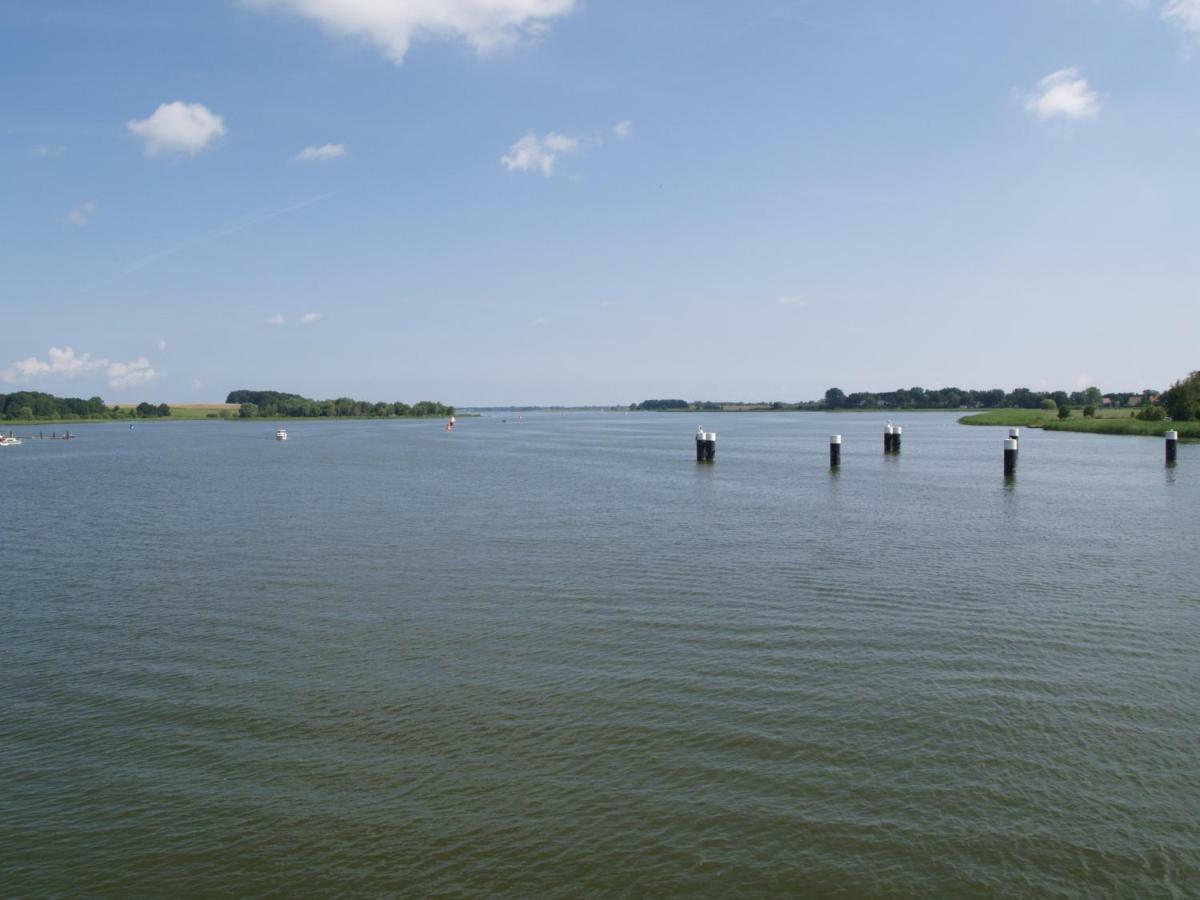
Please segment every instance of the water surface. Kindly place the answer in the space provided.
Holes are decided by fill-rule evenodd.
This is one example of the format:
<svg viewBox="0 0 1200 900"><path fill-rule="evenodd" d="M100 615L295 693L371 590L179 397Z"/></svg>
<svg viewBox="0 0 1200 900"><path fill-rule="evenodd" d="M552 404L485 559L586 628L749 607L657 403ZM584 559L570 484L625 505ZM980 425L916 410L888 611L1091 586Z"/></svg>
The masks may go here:
<svg viewBox="0 0 1200 900"><path fill-rule="evenodd" d="M451 435L435 421L295 421L281 444L271 423L211 422L80 426L80 440L1 449L0 878L6 894L762 895L767 893L944 895L1195 896L1200 893L1200 586L1200 447L1182 444L1177 468L1164 468L1161 440L1024 431L1018 478L1001 477L1001 429L958 427L949 414L906 415L902 455L883 457L881 416L847 414L516 414L463 420ZM719 432L716 464L696 465L691 437L698 424ZM827 470L827 435L845 435L841 472Z"/></svg>

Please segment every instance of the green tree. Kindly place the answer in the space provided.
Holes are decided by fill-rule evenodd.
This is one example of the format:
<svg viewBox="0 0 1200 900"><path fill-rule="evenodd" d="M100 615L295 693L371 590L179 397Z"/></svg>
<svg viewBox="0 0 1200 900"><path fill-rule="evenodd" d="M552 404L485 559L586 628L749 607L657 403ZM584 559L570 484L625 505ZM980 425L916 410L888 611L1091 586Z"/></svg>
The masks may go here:
<svg viewBox="0 0 1200 900"><path fill-rule="evenodd" d="M258 415L258 408L257 404L250 402L245 402L240 405L239 412L239 417L246 418L254 417Z"/></svg>
<svg viewBox="0 0 1200 900"><path fill-rule="evenodd" d="M1058 417L1060 420L1069 418L1070 414L1070 408L1065 405L1058 407Z"/></svg>
<svg viewBox="0 0 1200 900"><path fill-rule="evenodd" d="M1142 408L1137 414L1137 418L1144 421L1161 421L1165 419L1167 414L1165 409L1161 406L1152 404Z"/></svg>
<svg viewBox="0 0 1200 900"><path fill-rule="evenodd" d="M824 404L826 409L839 409L844 407L846 402L846 395L841 389L834 387L826 391L824 397Z"/></svg>
<svg viewBox="0 0 1200 900"><path fill-rule="evenodd" d="M1086 405L1083 410L1083 417L1094 417L1096 412L1095 406L1091 405Z"/></svg>
<svg viewBox="0 0 1200 900"><path fill-rule="evenodd" d="M1179 421L1184 421L1196 418L1200 413L1200 370L1192 373L1185 379L1175 382L1161 398L1163 406L1172 419Z"/></svg>
<svg viewBox="0 0 1200 900"><path fill-rule="evenodd" d="M1052 411L1057 409L1057 404L1053 399L1046 397L1039 402L1039 408L1043 410Z"/></svg>

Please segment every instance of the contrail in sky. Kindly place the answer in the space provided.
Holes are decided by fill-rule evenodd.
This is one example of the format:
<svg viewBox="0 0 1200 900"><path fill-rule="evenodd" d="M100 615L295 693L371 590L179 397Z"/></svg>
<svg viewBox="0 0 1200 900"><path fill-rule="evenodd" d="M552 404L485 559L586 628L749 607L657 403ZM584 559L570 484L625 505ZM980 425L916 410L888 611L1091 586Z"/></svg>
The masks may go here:
<svg viewBox="0 0 1200 900"><path fill-rule="evenodd" d="M162 258L173 255L183 250L234 234L243 230L325 200L337 193L335 190L289 206L234 225L229 225L209 231L194 238L183 241L138 259L131 263L124 269L122 274L129 275Z"/></svg>

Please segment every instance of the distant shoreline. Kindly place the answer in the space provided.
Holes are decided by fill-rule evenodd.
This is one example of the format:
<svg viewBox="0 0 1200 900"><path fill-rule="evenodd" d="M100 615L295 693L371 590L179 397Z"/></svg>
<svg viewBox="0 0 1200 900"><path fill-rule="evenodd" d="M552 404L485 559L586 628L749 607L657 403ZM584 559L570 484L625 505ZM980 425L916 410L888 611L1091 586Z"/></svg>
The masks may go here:
<svg viewBox="0 0 1200 900"><path fill-rule="evenodd" d="M1153 421L1142 420L1129 416L1129 410L1101 410L1101 414L1093 417L1072 414L1067 419L1059 419L1057 410L997 409L960 417L958 423L970 426L1000 426L1023 427L1054 431L1117 435L1160 437L1168 431L1177 431L1181 439L1200 439L1200 422L1194 421L1175 422L1168 419Z"/></svg>
<svg viewBox="0 0 1200 900"><path fill-rule="evenodd" d="M29 428L57 425L69 426L105 424L132 425L175 423L187 422L216 423L353 421L414 421L445 420L447 416L437 415L423 416L328 416L306 417L297 416L253 417L232 416L227 418L216 417L174 416L138 418L130 417L100 417L81 419L52 419L0 420L0 432L7 433L10 429ZM455 413L457 419L481 417L476 413Z"/></svg>

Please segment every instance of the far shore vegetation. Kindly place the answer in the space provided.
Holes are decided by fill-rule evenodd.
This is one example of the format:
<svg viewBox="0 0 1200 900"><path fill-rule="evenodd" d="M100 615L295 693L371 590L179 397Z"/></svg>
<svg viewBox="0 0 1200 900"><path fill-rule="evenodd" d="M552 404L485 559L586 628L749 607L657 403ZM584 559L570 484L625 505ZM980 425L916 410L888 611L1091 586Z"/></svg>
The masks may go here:
<svg viewBox="0 0 1200 900"><path fill-rule="evenodd" d="M411 404L398 401L369 402L345 397L329 400L315 400L298 395L273 391L234 390L227 395L226 404L237 407L237 418L285 418L356 417L369 418L416 417L442 417L455 415L455 407L432 401L421 401Z"/></svg>
<svg viewBox="0 0 1200 900"><path fill-rule="evenodd" d="M455 407L431 401L419 401L413 404L398 402L373 403L345 398L317 401L295 395L268 391L235 391L228 396L239 398L219 403L152 404L148 403L108 405L98 396L87 399L54 396L43 392L22 391L9 394L0 394L0 422L11 425L144 420L291 418L296 417L365 418L396 418L447 417L455 414Z"/></svg>
<svg viewBox="0 0 1200 900"><path fill-rule="evenodd" d="M1027 388L1019 388L1009 391L999 388L981 390L952 387L933 389L918 387L896 389L891 391L846 393L837 387L827 389L822 399L805 401L688 401L681 399L651 399L629 405L631 411L857 411L925 411L1005 409L1038 411L1048 402L1055 407L1109 406L1116 408L1132 408L1158 401L1159 391L1152 389L1104 394L1096 386L1069 393L1065 391L1037 391Z"/></svg>
<svg viewBox="0 0 1200 900"><path fill-rule="evenodd" d="M1135 401L1119 405L1114 404L1112 395L1103 395L1078 408L1058 404L1051 400L1042 400L1037 409L1019 408L996 409L962 417L957 421L967 425L1021 426L1056 431L1069 431L1108 434L1159 436L1172 429L1183 439L1200 439L1200 371L1194 371L1188 377L1175 382L1165 393L1147 392Z"/></svg>

